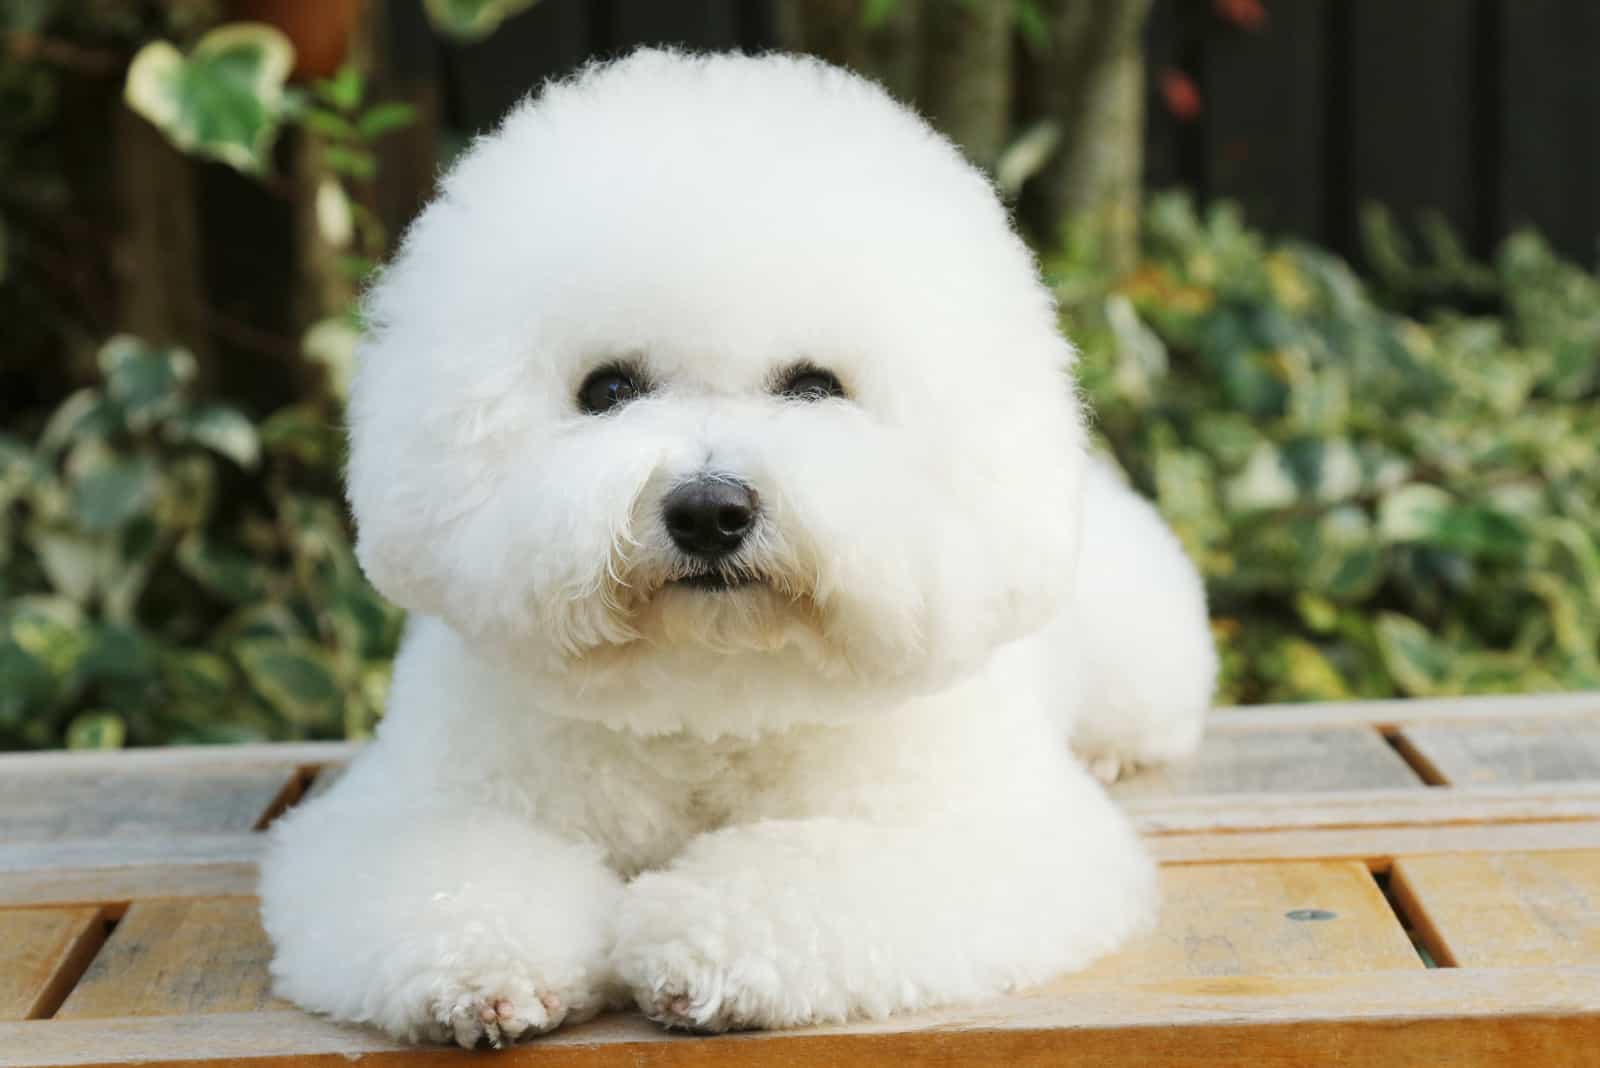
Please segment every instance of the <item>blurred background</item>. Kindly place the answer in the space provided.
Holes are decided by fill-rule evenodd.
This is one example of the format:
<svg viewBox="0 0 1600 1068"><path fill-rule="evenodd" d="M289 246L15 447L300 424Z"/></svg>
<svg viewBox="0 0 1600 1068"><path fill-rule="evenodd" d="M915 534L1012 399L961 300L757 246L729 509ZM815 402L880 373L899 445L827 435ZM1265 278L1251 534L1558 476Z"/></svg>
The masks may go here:
<svg viewBox="0 0 1600 1068"><path fill-rule="evenodd" d="M454 154L542 81L643 44L809 51L867 73L916 106L993 176L1056 289L1101 443L1168 517L1207 576L1226 703L1600 688L1600 131L1600 5L1590 0L226 0L0 0L0 749L365 736L379 717L402 618L361 579L340 494L342 405L359 324L354 301Z"/></svg>

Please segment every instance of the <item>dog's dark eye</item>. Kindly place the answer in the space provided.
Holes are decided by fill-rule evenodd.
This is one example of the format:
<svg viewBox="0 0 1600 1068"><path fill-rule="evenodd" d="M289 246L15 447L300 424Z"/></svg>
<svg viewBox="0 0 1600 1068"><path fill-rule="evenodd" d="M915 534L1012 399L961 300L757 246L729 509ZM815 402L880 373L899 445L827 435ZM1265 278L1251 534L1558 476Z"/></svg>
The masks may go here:
<svg viewBox="0 0 1600 1068"><path fill-rule="evenodd" d="M628 368L616 366L606 366L591 372L581 385L578 394L578 403L582 410L589 414L600 414L625 404L645 392L640 377Z"/></svg>
<svg viewBox="0 0 1600 1068"><path fill-rule="evenodd" d="M832 372L812 366L805 365L791 369L781 378L777 391L787 398L806 401L816 401L845 395L843 387L839 380Z"/></svg>

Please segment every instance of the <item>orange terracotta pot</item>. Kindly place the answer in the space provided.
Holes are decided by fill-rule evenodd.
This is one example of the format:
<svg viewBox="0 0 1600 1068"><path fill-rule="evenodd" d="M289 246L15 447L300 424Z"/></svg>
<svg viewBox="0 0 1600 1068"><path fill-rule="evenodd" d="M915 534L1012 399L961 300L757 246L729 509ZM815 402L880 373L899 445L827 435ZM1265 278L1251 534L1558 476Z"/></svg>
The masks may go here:
<svg viewBox="0 0 1600 1068"><path fill-rule="evenodd" d="M231 16L237 20L262 22L274 26L291 39L296 51L296 63L291 78L298 80L329 77L337 71L347 56L359 21L365 6L365 0L233 0L229 5Z"/></svg>

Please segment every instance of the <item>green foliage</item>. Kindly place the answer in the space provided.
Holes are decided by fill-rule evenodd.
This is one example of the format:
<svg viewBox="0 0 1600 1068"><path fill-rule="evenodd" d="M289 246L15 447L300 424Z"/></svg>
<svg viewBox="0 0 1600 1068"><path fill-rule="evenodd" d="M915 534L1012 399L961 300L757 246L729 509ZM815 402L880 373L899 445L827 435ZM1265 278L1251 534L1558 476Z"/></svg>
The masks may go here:
<svg viewBox="0 0 1600 1068"><path fill-rule="evenodd" d="M129 107L155 125L181 150L222 161L246 173L263 173L268 169L270 149L285 111L285 84L294 63L294 46L279 30L262 24L239 23L222 26L203 35L186 56L165 40L144 44L128 68L123 95Z"/></svg>
<svg viewBox="0 0 1600 1068"><path fill-rule="evenodd" d="M423 0L425 11L435 27L461 40L473 41L488 37L508 18L532 6L538 0Z"/></svg>
<svg viewBox="0 0 1600 1068"><path fill-rule="evenodd" d="M318 189L316 208L321 236L329 246L340 251L340 266L353 282L364 282L375 268L387 245L387 234L379 217L364 202L359 189L372 186L377 174L376 142L381 138L416 121L413 107L399 102L367 104L367 81L358 69L346 65L335 77L315 82L307 100L296 102L295 115L318 143L321 161L328 174Z"/></svg>
<svg viewBox="0 0 1600 1068"><path fill-rule="evenodd" d="M1141 269L1115 286L1099 284L1070 251L1052 261L1071 333L1085 347L1081 375L1103 439L1136 484L1155 497L1206 575L1224 668L1223 700L1249 701L1522 691L1600 686L1600 466L1592 462L1600 421L1600 279L1556 258L1536 235L1509 238L1492 265L1473 263L1438 223L1425 227L1429 256L1420 260L1379 213L1366 220L1380 297L1334 256L1299 244L1266 242L1224 205L1200 217L1183 197L1152 203Z"/></svg>
<svg viewBox="0 0 1600 1068"><path fill-rule="evenodd" d="M129 743L361 736L379 715L400 619L364 582L351 551L335 476L341 457L329 401L314 400L275 415L259 428L230 407L198 403L192 396L194 361L181 350L152 348L130 337L117 337L100 350L101 384L66 398L32 443L0 434L0 748L53 745L108 747Z"/></svg>

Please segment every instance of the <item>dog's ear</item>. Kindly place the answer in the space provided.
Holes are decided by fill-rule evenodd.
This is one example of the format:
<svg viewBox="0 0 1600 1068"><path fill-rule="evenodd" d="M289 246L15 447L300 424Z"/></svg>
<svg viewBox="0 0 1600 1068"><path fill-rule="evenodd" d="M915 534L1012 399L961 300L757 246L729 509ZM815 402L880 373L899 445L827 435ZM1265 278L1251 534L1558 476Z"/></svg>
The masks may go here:
<svg viewBox="0 0 1600 1068"><path fill-rule="evenodd" d="M1004 410L1004 432L993 432L979 444L974 462L983 466L979 506L990 519L979 523L984 538L987 564L999 602L995 607L1002 642L1033 631L1054 615L1070 592L1080 540L1081 508L1088 457L1083 417L1070 374L1074 353L1051 323L1032 341L1037 353L1017 370L1016 399Z"/></svg>
<svg viewBox="0 0 1600 1068"><path fill-rule="evenodd" d="M408 390L403 383L408 366L415 362L400 343L390 344L390 331L380 328L361 345L348 413L349 453L346 471L347 494L357 530L356 555L369 580L385 597L411 612L437 615L442 603L438 562L428 550L437 550L441 524L449 522L444 507L459 497L438 497L446 449L442 441L429 448L425 442L432 419L421 400L428 391L420 384Z"/></svg>

